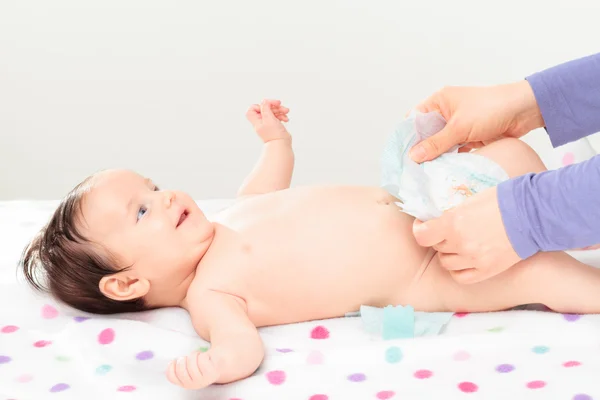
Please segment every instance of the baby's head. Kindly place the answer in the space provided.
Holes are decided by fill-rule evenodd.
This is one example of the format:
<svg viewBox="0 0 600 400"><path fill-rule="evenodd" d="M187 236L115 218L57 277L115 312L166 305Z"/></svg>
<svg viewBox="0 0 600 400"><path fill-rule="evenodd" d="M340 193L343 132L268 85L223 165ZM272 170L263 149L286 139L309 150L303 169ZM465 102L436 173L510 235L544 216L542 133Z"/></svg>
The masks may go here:
<svg viewBox="0 0 600 400"><path fill-rule="evenodd" d="M186 193L171 191L160 191L150 180L130 171L112 170L98 173L86 179L72 190L61 203L48 223L24 251L22 264L26 279L35 289L46 290L62 301L82 311L101 314L141 311L159 307L179 305L195 273L196 267L210 245L214 234L214 228L191 198ZM41 283L39 275L40 269L44 274L45 284Z"/></svg>

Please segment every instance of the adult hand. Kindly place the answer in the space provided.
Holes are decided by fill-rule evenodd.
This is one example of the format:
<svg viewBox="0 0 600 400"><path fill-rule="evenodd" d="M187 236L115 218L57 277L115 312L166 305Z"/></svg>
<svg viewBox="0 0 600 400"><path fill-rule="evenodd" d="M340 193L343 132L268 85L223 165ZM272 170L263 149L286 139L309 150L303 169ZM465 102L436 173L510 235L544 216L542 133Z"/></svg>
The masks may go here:
<svg viewBox="0 0 600 400"><path fill-rule="evenodd" d="M439 218L425 222L415 221L413 228L413 233L416 240L421 246L432 247L437 250L442 266L448 270L457 282L465 284L477 283L494 276L508 269L520 260L513 248L506 234L498 204L496 188L491 188L471 197L461 204L446 212Z"/></svg>
<svg viewBox="0 0 600 400"><path fill-rule="evenodd" d="M434 94L415 108L419 111L424 112L437 111L447 120L446 128L415 146L410 153L412 159L418 163L434 159L454 146L461 144L466 144L460 151L468 151L505 137L518 138L532 130L544 126L544 122L533 92L528 82L524 80L516 83L489 87L447 87Z"/></svg>

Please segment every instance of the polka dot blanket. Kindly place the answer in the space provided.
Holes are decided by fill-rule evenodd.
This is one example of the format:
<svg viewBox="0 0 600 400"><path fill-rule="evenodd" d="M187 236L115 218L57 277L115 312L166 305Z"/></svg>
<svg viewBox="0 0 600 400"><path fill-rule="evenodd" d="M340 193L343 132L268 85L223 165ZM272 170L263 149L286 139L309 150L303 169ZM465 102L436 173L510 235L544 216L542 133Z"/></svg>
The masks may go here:
<svg viewBox="0 0 600 400"><path fill-rule="evenodd" d="M455 314L441 335L409 339L384 341L364 332L360 318L341 318L260 329L266 348L266 358L258 371L248 379L229 385L214 386L200 391L185 391L170 384L165 378L164 371L169 361L197 349L206 350L210 345L197 337L185 312L179 308L107 317L88 315L60 305L49 298L33 294L15 275L15 267L21 251L29 238L48 218L56 202L0 202L0 399L147 399L254 400L277 399L327 400L370 399L529 399L600 400L600 315L563 315L541 310L524 310L496 313L472 314ZM201 202L202 208L215 210L225 202ZM586 256L600 259L598 252L588 252Z"/></svg>

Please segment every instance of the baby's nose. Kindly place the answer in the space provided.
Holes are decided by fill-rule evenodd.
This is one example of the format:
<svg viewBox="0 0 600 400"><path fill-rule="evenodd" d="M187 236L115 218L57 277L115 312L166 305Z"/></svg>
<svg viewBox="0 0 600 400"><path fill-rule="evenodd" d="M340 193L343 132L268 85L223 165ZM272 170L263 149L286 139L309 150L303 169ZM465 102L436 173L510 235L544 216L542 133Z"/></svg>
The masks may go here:
<svg viewBox="0 0 600 400"><path fill-rule="evenodd" d="M167 208L171 206L172 203L175 199L175 193L171 191L164 191L162 192L163 194L164 204Z"/></svg>

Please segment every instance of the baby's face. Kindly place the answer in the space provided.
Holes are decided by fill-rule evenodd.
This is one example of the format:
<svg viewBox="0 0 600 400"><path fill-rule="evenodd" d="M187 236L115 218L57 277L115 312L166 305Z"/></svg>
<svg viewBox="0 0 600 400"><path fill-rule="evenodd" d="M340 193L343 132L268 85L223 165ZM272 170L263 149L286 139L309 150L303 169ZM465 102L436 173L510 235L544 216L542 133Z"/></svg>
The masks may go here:
<svg viewBox="0 0 600 400"><path fill-rule="evenodd" d="M94 177L91 183L91 189L85 196L82 203L82 210L84 233L92 242L99 243L110 251L117 259L120 268L131 265L131 273L140 278L149 280L153 286L167 288L180 282L194 272L200 259L213 238L214 228L190 196L182 192L168 191L160 191L150 180L130 171L120 170L104 171Z"/></svg>

